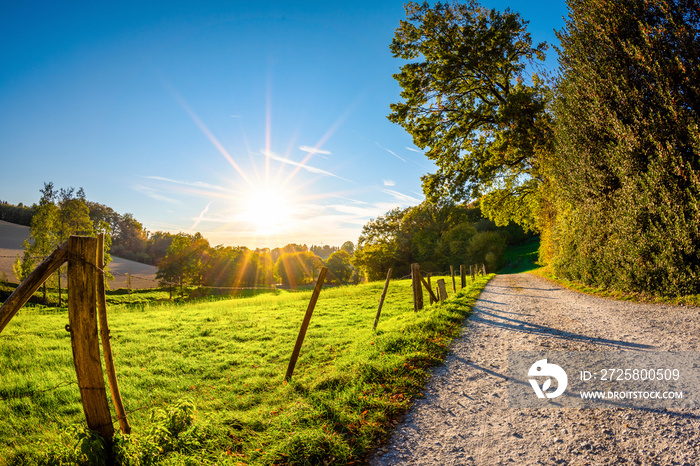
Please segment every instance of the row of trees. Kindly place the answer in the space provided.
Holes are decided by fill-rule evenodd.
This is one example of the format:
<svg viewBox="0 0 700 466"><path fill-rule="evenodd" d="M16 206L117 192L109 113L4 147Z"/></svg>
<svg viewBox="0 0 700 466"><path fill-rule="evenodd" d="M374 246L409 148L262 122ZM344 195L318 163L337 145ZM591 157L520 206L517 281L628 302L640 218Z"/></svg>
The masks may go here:
<svg viewBox="0 0 700 466"><path fill-rule="evenodd" d="M484 263L491 272L496 270L503 264L503 254L507 245L521 242L529 237L516 223L501 229L495 223L482 217L478 203L467 206L447 202L439 204L425 202L420 205L403 209L397 208L367 223L363 228L352 263L363 271L369 280L379 280L385 277L389 268L394 269L394 276L409 275L411 263L420 262L422 270L429 272L446 272L452 266L458 269L460 265Z"/></svg>
<svg viewBox="0 0 700 466"><path fill-rule="evenodd" d="M437 167L437 172L423 177L424 194L432 201L480 199L481 211L501 226L512 221L542 235L541 260L552 265L557 275L618 289L673 294L700 293L700 85L700 10L693 0L568 0L569 16L564 29L558 32L561 73L553 78L538 71L548 45L533 45L525 21L517 12L489 10L470 0L464 3L406 4L407 17L397 29L390 49L394 56L408 61L395 76L402 88L402 101L391 106L390 120L404 127Z"/></svg>
<svg viewBox="0 0 700 466"><path fill-rule="evenodd" d="M227 288L253 287L280 284L295 287L313 282L323 265L329 269L327 281L336 284L356 283L364 279L375 280L384 279L389 268L394 269L394 277L410 274L410 264L420 261L422 269L431 272L447 271L451 265L457 267L462 264L485 263L489 270L497 270L502 264L504 251L507 245L521 242L529 237L519 225L512 224L507 227L497 227L494 222L482 217L478 204L467 206L450 203L434 204L425 202L420 205L403 209L394 209L364 225L356 250L352 242L345 243L324 260L305 245L289 244L283 248L250 250L244 247L212 247L200 233L174 235L164 258L159 264L158 277L165 283L200 285Z"/></svg>
<svg viewBox="0 0 700 466"><path fill-rule="evenodd" d="M31 272L41 258L49 254L72 234L94 235L99 232L107 233L112 254L156 263L161 284L183 286L188 285L233 288L261 287L277 284L294 287L311 283L324 265L329 269L328 282L339 284L356 283L365 279L376 280L384 278L388 269L393 267L395 276L408 275L411 263L420 262L424 270L435 272L448 270L450 266L484 262L491 271L501 266L503 252L507 244L521 241L526 237L522 228L514 224L506 228L498 228L495 223L482 217L478 204L468 206L445 202L438 204L426 202L414 207L393 210L365 224L356 249L350 240L339 247L289 244L281 248L251 250L245 247L213 246L200 234L156 232L150 235L131 214L120 215L108 206L88 201L82 189L55 189L53 183L45 183L39 203L32 207L31 240L26 242L24 256L15 263L16 277L21 280Z"/></svg>
<svg viewBox="0 0 700 466"><path fill-rule="evenodd" d="M212 246L199 232L195 234L158 232L151 234L130 214L120 215L108 206L86 200L83 189L66 188L56 189L50 181L44 184L39 202L30 208L3 203L0 210L9 221L17 221L17 214L27 217L30 228L30 236L24 244L24 252L14 265L14 272L18 281L26 278L41 260L48 255L71 235L93 235L106 232L107 249L114 255L157 265L157 277L165 284L200 285L224 288L258 287L281 283L288 286L297 286L311 283L323 265L329 268L328 281L340 284L360 279L350 261L355 245L348 241L340 247L289 244L281 248L251 250L245 247ZM55 286L61 287L59 271L54 278ZM111 254L106 254L107 263L111 260Z"/></svg>
<svg viewBox="0 0 700 466"><path fill-rule="evenodd" d="M183 285L201 285L224 288L238 288L267 286L278 283L293 287L311 283L324 265L329 268L328 283L348 284L353 278L355 269L350 262L351 255L354 245L347 241L342 248L335 250L325 261L305 246L290 244L283 248L251 250L245 247L210 246L208 241L199 233L193 235L181 233L172 236L172 241L163 260L159 262L157 276L163 283Z"/></svg>
<svg viewBox="0 0 700 466"><path fill-rule="evenodd" d="M35 211L33 207L24 206L21 202L19 205L14 205L4 201L0 201L0 220L26 226L31 226L31 221Z"/></svg>
<svg viewBox="0 0 700 466"><path fill-rule="evenodd" d="M35 215L45 209L47 204L54 204L61 210L66 196L81 204L83 213L87 207L87 215L94 228L83 228L84 232L109 231L112 239L111 253L115 256L143 263L157 266L165 257L175 235L163 232L150 233L131 213L119 214L107 205L87 200L82 189L65 188L55 189L53 183L46 183L39 203L31 206L15 205L0 201L0 220L27 226L31 226ZM275 248L269 251L274 262L285 252L300 251L309 251L326 261L333 253L345 248L352 256L353 250L352 242L348 242L341 247L326 245L303 245L291 244L281 248ZM42 225L50 230L56 229L50 225ZM83 219L86 225L87 219Z"/></svg>

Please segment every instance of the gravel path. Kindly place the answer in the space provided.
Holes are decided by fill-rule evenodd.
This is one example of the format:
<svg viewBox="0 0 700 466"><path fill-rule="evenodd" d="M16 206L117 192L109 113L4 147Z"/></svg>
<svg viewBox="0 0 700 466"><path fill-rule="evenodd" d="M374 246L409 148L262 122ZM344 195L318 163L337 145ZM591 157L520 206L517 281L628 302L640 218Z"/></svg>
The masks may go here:
<svg viewBox="0 0 700 466"><path fill-rule="evenodd" d="M700 410L679 409L660 411L624 408L587 408L514 409L507 405L507 369L509 351L699 351L700 309L624 302L595 297L567 290L533 274L498 275L491 280L476 303L473 315L466 322L462 337L455 341L445 365L436 369L425 393L397 427L391 439L369 459L370 465L469 465L534 464L592 465L611 464L700 465Z"/></svg>

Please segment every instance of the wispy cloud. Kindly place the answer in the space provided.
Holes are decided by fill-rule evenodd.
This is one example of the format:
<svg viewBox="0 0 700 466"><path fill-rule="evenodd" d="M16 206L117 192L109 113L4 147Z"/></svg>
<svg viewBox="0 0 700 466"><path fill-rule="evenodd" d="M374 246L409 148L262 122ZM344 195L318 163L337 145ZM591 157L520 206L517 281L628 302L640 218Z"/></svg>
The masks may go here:
<svg viewBox="0 0 700 466"><path fill-rule="evenodd" d="M384 186L389 187L391 187L396 186L396 182L392 180L383 180L383 182Z"/></svg>
<svg viewBox="0 0 700 466"><path fill-rule="evenodd" d="M419 204L424 201L418 198L407 195L394 190L385 189L381 191L394 197L394 199L402 204L407 205L414 205Z"/></svg>
<svg viewBox="0 0 700 466"><path fill-rule="evenodd" d="M206 205L206 206L200 213L193 224L190 228L190 230L194 230L205 218L206 213L208 212L212 204L212 202L211 202Z"/></svg>
<svg viewBox="0 0 700 466"><path fill-rule="evenodd" d="M323 150L309 146L303 145L299 147L300 150L314 155L317 155L325 159L329 158L325 156L327 155L331 155L330 151Z"/></svg>
<svg viewBox="0 0 700 466"><path fill-rule="evenodd" d="M350 180L343 178L328 171L308 165L303 163L297 162L287 158L275 154L272 152L268 151L263 155L266 155L269 159L300 168L309 172L326 176L337 178L352 183Z"/></svg>
<svg viewBox="0 0 700 466"><path fill-rule="evenodd" d="M159 176L143 176L142 178L159 181L190 187L211 190L221 192L228 194L236 194L236 192L228 188L204 182L193 182L177 180Z"/></svg>
<svg viewBox="0 0 700 466"><path fill-rule="evenodd" d="M138 192L142 193L152 199L169 203L179 205L183 204L181 201L161 194L158 190L148 187L141 185L135 185L131 187L131 188Z"/></svg>
<svg viewBox="0 0 700 466"><path fill-rule="evenodd" d="M422 154L423 152L417 149L409 147L406 146L405 149L410 151Z"/></svg>
<svg viewBox="0 0 700 466"><path fill-rule="evenodd" d="M377 146L386 151L395 157L402 161L406 163L408 161L402 157L398 155L394 152L384 147L380 144L377 142L375 142Z"/></svg>

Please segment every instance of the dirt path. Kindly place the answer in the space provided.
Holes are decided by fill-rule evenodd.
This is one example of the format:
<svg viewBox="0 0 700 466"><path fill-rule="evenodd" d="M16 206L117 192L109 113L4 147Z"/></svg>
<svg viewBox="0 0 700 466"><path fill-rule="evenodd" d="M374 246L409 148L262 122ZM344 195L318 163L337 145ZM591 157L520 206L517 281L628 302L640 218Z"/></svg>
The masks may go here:
<svg viewBox="0 0 700 466"><path fill-rule="evenodd" d="M594 297L566 290L532 274L498 275L487 285L476 304L474 314L467 320L462 337L456 341L445 365L436 369L423 399L418 400L387 444L379 449L369 461L371 465L438 465L556 464L573 465L626 464L691 465L700 464L700 410L676 409L663 412L625 408L587 409L565 408L535 409L516 409L508 406L507 381L508 354L513 351L699 351L700 309L630 303Z"/></svg>

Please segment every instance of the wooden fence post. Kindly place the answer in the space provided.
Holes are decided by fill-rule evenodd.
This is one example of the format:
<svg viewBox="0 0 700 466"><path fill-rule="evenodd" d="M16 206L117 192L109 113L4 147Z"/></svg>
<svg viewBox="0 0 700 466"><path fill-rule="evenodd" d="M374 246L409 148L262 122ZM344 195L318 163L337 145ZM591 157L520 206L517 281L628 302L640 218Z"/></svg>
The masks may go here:
<svg viewBox="0 0 700 466"><path fill-rule="evenodd" d="M427 282L427 287L429 294L429 301L431 305L436 302L437 302L437 299L434 299L434 295L432 287L431 278L431 273L426 274Z"/></svg>
<svg viewBox="0 0 700 466"><path fill-rule="evenodd" d="M381 296L378 308L373 327L374 330L376 330L380 316L383 305L387 292L390 280L392 273L392 267L388 271L384 287Z"/></svg>
<svg viewBox="0 0 700 466"><path fill-rule="evenodd" d="M440 301L443 301L447 299L447 293L446 289L445 280L444 279L440 279L437 281L437 285L439 296Z"/></svg>
<svg viewBox="0 0 700 466"><path fill-rule="evenodd" d="M461 289L465 288L466 284L466 266L464 265L460 265Z"/></svg>
<svg viewBox="0 0 700 466"><path fill-rule="evenodd" d="M414 307L414 311L418 312L417 311L423 309L423 299L422 286L420 278L420 271L418 262L411 265L411 272L413 293Z"/></svg>
<svg viewBox="0 0 700 466"><path fill-rule="evenodd" d="M97 293L97 238L72 236L68 240L68 303L69 325L74 361L81 398L88 428L97 431L107 443L111 443L114 432L104 384L104 376L101 365L96 313Z"/></svg>
<svg viewBox="0 0 700 466"><path fill-rule="evenodd" d="M299 332L287 370L285 377L286 382L292 377L304 338L317 301L328 270L326 267L322 267L319 274L315 287Z"/></svg>
<svg viewBox="0 0 700 466"><path fill-rule="evenodd" d="M438 302L438 299L435 295L431 287L425 279L421 274L419 270L417 274L421 282L422 282L429 294L431 299L431 303L436 302Z"/></svg>
<svg viewBox="0 0 700 466"><path fill-rule="evenodd" d="M127 419L118 385L111 346L111 337L107 319L104 270L105 266L104 259L104 233L99 233L98 238L97 263L100 269L97 282L99 326L106 371L111 393L120 427L123 434L131 434L131 429Z"/></svg>
<svg viewBox="0 0 700 466"><path fill-rule="evenodd" d="M454 266L451 265L450 267L450 271L452 282L453 288L453 292L456 293L456 284L455 277Z"/></svg>
<svg viewBox="0 0 700 466"><path fill-rule="evenodd" d="M482 275L484 276L486 275L486 271L485 264L482 263Z"/></svg>
<svg viewBox="0 0 700 466"><path fill-rule="evenodd" d="M475 281L475 277L477 273L477 265L475 264L472 266L470 266L470 269L471 279L473 283Z"/></svg>

